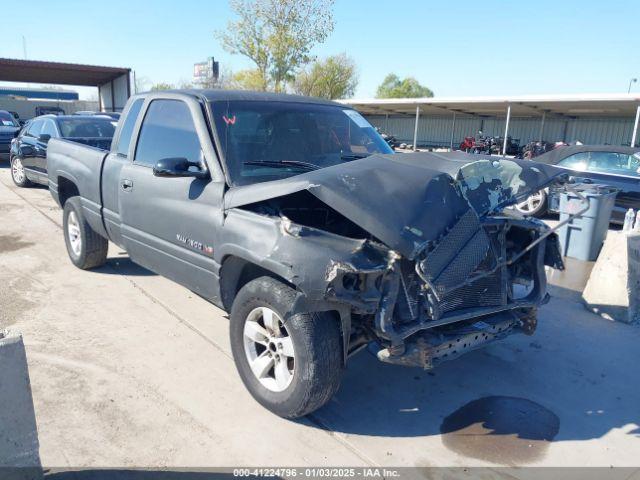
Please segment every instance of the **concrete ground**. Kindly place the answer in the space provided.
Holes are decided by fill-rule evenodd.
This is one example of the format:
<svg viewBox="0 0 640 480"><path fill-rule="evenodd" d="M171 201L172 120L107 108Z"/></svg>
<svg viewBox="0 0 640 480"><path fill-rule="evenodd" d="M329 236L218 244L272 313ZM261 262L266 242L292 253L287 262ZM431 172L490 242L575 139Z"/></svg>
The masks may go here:
<svg viewBox="0 0 640 480"><path fill-rule="evenodd" d="M522 465L565 466L637 466L640 462L640 328L608 322L565 299L554 299L540 311L539 328L534 337L516 336L448 363L431 372L380 364L366 349L351 360L337 396L325 407L302 421L284 421L261 408L244 389L231 359L226 314L174 283L132 264L121 250L112 245L107 265L91 273L75 269L67 258L61 230L61 213L44 188L18 189L12 184L6 162L0 162L0 326L23 333L34 407L35 419L25 419L25 435L37 435L41 465L61 467L153 467L267 465L433 466ZM0 436L9 434L0 426Z"/></svg>

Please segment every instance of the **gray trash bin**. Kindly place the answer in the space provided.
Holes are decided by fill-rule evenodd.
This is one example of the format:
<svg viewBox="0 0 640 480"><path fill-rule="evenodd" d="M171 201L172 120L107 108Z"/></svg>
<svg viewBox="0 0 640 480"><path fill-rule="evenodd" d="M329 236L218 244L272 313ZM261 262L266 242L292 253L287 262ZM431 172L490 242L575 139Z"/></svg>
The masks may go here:
<svg viewBox="0 0 640 480"><path fill-rule="evenodd" d="M579 184L572 187L588 199L588 210L580 216L576 216L559 229L558 233L563 255L574 258L587 261L595 261L597 258L607 233L612 212L618 190L609 186L593 184ZM567 191L560 194L560 222L583 209L584 205L579 197L574 193Z"/></svg>

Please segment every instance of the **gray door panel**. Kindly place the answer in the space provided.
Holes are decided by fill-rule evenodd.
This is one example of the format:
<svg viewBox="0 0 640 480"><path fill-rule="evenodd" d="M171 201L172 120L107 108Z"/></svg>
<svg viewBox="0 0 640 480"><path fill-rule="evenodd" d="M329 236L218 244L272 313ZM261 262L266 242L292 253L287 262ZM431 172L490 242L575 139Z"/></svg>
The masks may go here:
<svg viewBox="0 0 640 480"><path fill-rule="evenodd" d="M129 163L120 170L119 193L123 243L133 261L177 282L213 301L218 290L218 275L219 265L214 260L214 235L222 225L222 198L225 184L207 179L198 179L187 177L155 177L150 167Z"/></svg>

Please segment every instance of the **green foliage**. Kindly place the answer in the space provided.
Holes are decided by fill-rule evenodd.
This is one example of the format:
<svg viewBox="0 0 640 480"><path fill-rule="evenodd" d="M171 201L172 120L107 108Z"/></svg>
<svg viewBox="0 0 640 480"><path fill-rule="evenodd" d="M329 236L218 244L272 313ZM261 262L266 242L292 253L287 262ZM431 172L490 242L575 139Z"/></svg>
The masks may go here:
<svg viewBox="0 0 640 480"><path fill-rule="evenodd" d="M265 84L265 80L258 69L248 69L239 71L232 75L228 87L236 89L247 90L254 90L261 91L268 90L268 84Z"/></svg>
<svg viewBox="0 0 640 480"><path fill-rule="evenodd" d="M330 56L323 60L316 61L306 70L298 74L294 84L294 91L299 94L330 99L335 99L352 97L357 86L358 80L356 65L354 60L344 53L338 55Z"/></svg>
<svg viewBox="0 0 640 480"><path fill-rule="evenodd" d="M392 73L387 75L380 86L378 87L376 95L377 98L410 98L433 97L433 93L428 87L421 85L414 77L408 77L402 80L396 75Z"/></svg>
<svg viewBox="0 0 640 480"><path fill-rule="evenodd" d="M261 78L259 85L262 90L272 89L278 92L283 91L287 82L292 81L297 70L312 60L311 49L316 45L324 42L333 29L334 23L332 9L334 0L231 0L231 6L238 18L234 21L229 22L226 29L216 33L225 49L231 53L245 56L255 62L257 75Z"/></svg>
<svg viewBox="0 0 640 480"><path fill-rule="evenodd" d="M152 85L150 90L153 91L170 90L175 88L175 86L169 83L161 82L160 82L153 85Z"/></svg>

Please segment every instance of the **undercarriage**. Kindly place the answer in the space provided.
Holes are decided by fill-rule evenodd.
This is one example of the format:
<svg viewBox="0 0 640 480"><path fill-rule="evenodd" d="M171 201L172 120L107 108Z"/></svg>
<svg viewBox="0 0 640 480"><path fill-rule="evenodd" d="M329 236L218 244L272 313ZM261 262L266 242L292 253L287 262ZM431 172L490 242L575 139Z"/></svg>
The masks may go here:
<svg viewBox="0 0 640 480"><path fill-rule="evenodd" d="M462 217L439 242L427 246L415 261L401 258L382 279L381 286L383 293L382 306L371 320L373 335L381 347L377 357L384 362L429 368L514 333L533 334L536 328L536 308L548 300L544 263L563 269L556 247L557 237L553 234L535 243L549 229L536 221L507 217L488 217L481 224L474 212Z"/></svg>

